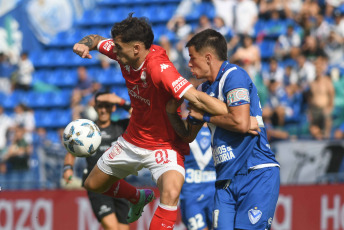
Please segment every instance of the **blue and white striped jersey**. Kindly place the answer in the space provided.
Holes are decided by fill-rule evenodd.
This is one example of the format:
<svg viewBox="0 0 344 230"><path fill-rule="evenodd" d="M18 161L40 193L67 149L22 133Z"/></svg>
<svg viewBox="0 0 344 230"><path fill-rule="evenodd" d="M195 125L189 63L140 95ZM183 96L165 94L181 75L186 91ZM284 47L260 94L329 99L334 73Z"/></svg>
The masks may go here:
<svg viewBox="0 0 344 230"><path fill-rule="evenodd" d="M266 167L279 166L274 154L271 150L267 138L266 131L262 119L262 111L256 87L245 70L238 66L225 61L222 65L215 81L211 85L209 81L205 82L198 87L198 90L205 92L209 95L217 98L224 102L229 106L238 106L246 104L250 104L250 115L256 117L261 127L261 133L257 136L232 132L216 126L210 123L208 125L211 131L212 139L212 152L216 169L217 180L223 180L232 179L237 173L246 173L250 169L254 169Z"/></svg>

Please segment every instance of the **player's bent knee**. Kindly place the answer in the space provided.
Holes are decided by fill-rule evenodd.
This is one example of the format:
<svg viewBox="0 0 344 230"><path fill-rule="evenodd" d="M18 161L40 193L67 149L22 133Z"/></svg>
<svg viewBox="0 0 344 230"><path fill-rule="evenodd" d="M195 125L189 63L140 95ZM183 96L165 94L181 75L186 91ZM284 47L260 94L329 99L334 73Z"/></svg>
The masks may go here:
<svg viewBox="0 0 344 230"><path fill-rule="evenodd" d="M88 178L87 178L84 183L84 188L89 191L97 193L102 193L106 191L106 188L102 186L97 185L97 183L95 183L92 179Z"/></svg>

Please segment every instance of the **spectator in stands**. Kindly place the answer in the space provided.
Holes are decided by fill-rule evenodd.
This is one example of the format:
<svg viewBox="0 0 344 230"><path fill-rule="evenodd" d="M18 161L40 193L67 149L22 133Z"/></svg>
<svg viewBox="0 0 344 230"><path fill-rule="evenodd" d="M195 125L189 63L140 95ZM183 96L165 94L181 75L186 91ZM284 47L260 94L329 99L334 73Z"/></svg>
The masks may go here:
<svg viewBox="0 0 344 230"><path fill-rule="evenodd" d="M339 140L340 139L344 139L344 123L342 123L338 129L336 129L334 134L334 138Z"/></svg>
<svg viewBox="0 0 344 230"><path fill-rule="evenodd" d="M238 0L236 5L234 9L234 32L240 35L250 35L250 36L254 35L254 26L258 18L258 7L256 3L252 0Z"/></svg>
<svg viewBox="0 0 344 230"><path fill-rule="evenodd" d="M343 14L339 9L335 9L337 10L334 10L334 29L343 39L344 35L344 19Z"/></svg>
<svg viewBox="0 0 344 230"><path fill-rule="evenodd" d="M316 17L316 25L311 32L311 35L315 37L319 42L321 46L323 46L327 39L330 33L331 29L331 27L329 23L325 19L323 15L322 14L318 14Z"/></svg>
<svg viewBox="0 0 344 230"><path fill-rule="evenodd" d="M310 35L308 36L306 36L304 40L304 44L302 45L301 50L308 60L313 61L319 56L326 56L326 54L324 51L322 47L320 47L319 41L316 40L316 38Z"/></svg>
<svg viewBox="0 0 344 230"><path fill-rule="evenodd" d="M226 26L226 25L223 19L219 16L215 16L213 19L213 23L212 28L217 31L221 33L226 39L227 40L228 40L233 37L232 30L229 28L231 27Z"/></svg>
<svg viewBox="0 0 344 230"><path fill-rule="evenodd" d="M174 46L171 43L167 36L162 35L161 37L160 35L159 42L160 46L164 48L166 50L166 54L167 54L171 62L174 64L178 71L180 68L180 64L182 64L178 62L178 52Z"/></svg>
<svg viewBox="0 0 344 230"><path fill-rule="evenodd" d="M13 119L9 116L4 113L4 109L0 104L0 159L6 149L8 132L14 125Z"/></svg>
<svg viewBox="0 0 344 230"><path fill-rule="evenodd" d="M324 45L324 50L326 54L329 59L329 64L332 65L342 64L344 57L343 53L344 47L343 45L344 41L343 37L342 37L333 30L331 30L329 35Z"/></svg>
<svg viewBox="0 0 344 230"><path fill-rule="evenodd" d="M76 86L76 90L79 91L80 91L82 97L83 97L89 94L92 90L92 80L89 75L88 76L87 70L84 66L80 66L79 68L78 66L77 72L78 82Z"/></svg>
<svg viewBox="0 0 344 230"><path fill-rule="evenodd" d="M201 16L198 21L198 24L194 31L194 33L198 33L206 29L212 28L212 25L210 20L207 15L201 15Z"/></svg>
<svg viewBox="0 0 344 230"><path fill-rule="evenodd" d="M14 115L14 122L16 126L21 126L24 128L25 132L25 140L29 143L31 144L32 142L32 134L35 129L35 121L34 114L33 110L28 107L25 105L20 103L20 104L17 105L14 110L15 114Z"/></svg>
<svg viewBox="0 0 344 230"><path fill-rule="evenodd" d="M277 81L278 82L283 83L284 77L284 70L283 68L279 66L277 59L273 58L271 58L269 62L269 69L265 70L263 70L262 75L264 82L265 85L268 86L271 80Z"/></svg>
<svg viewBox="0 0 344 230"><path fill-rule="evenodd" d="M184 39L192 32L192 28L191 25L187 24L187 23L184 16L179 15L175 15L167 24L167 28L171 31L175 33L178 39Z"/></svg>
<svg viewBox="0 0 344 230"><path fill-rule="evenodd" d="M73 91L71 99L71 107L73 111L72 114L73 120L78 119L80 118L80 114L84 109L84 108L97 91L99 91L102 87L102 85L98 82L94 80L88 75L87 70L84 66L80 66L77 70L78 76L78 82L77 86Z"/></svg>
<svg viewBox="0 0 344 230"><path fill-rule="evenodd" d="M296 59L297 63L295 67L295 71L297 74L297 79L296 81L301 90L304 91L308 90L309 86L309 85L315 78L315 67L312 62L309 62L306 58L306 56L301 53Z"/></svg>
<svg viewBox="0 0 344 230"><path fill-rule="evenodd" d="M32 145L26 141L24 137L25 133L25 129L23 126L19 125L15 127L15 132L13 138L10 143L8 149L7 154L4 156L3 161L6 162L8 167L12 170L28 170L29 168L29 159L32 152Z"/></svg>
<svg viewBox="0 0 344 230"><path fill-rule="evenodd" d="M263 109L263 116L272 123L273 126L283 126L285 121L286 113L291 113L291 109L289 106L288 96L286 91L285 89L280 82L277 81L272 79L268 84L268 90L269 94L267 103Z"/></svg>
<svg viewBox="0 0 344 230"><path fill-rule="evenodd" d="M226 26L233 30L234 26L234 10L236 6L236 1L230 0L212 0L214 6L216 11L216 15L222 18L223 18L224 22Z"/></svg>
<svg viewBox="0 0 344 230"><path fill-rule="evenodd" d="M301 44L301 38L299 34L295 31L294 26L290 24L291 25L288 25L286 34L281 34L278 38L275 49L276 54L280 59L295 58L299 52Z"/></svg>
<svg viewBox="0 0 344 230"><path fill-rule="evenodd" d="M250 35L245 35L244 38L243 43L243 47L239 47L236 52L235 52L231 58L231 62L234 63L239 63L249 74L253 80L256 75L260 70L261 66L261 64L260 51L257 45L253 44L253 39Z"/></svg>
<svg viewBox="0 0 344 230"><path fill-rule="evenodd" d="M15 70L15 66L12 65L7 55L3 53L0 53L0 92L6 93L7 94L11 92L11 85L10 78L13 73Z"/></svg>
<svg viewBox="0 0 344 230"><path fill-rule="evenodd" d="M14 86L15 89L28 90L31 88L32 80L32 74L34 71L35 70L33 65L31 61L28 56L28 53L25 52L20 55L20 59L18 63L18 68L14 81L15 81Z"/></svg>
<svg viewBox="0 0 344 230"><path fill-rule="evenodd" d="M325 75L326 67L326 60L322 57L318 57L316 60L316 78L310 85L309 109L310 121L310 132L313 137L318 140L323 139L329 139L332 126L332 113L334 105L334 89L333 84L330 78Z"/></svg>

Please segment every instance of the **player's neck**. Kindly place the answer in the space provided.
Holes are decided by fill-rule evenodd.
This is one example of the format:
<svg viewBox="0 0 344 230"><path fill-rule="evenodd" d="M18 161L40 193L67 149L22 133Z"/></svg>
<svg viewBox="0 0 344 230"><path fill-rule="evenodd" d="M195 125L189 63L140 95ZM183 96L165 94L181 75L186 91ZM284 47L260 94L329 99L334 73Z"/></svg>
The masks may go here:
<svg viewBox="0 0 344 230"><path fill-rule="evenodd" d="M212 83L216 80L217 76L221 70L222 62L220 62L216 61L212 63L210 67L210 71L211 73L208 79L208 81Z"/></svg>
<svg viewBox="0 0 344 230"><path fill-rule="evenodd" d="M133 67L136 71L137 70L142 67L142 65L144 62L146 58L150 51L151 50L144 50L140 56L138 58L134 64L133 62L132 69Z"/></svg>
<svg viewBox="0 0 344 230"><path fill-rule="evenodd" d="M96 124L100 127L98 128L105 128L109 126L111 122L111 120L105 121L106 122L102 122L98 120L97 120Z"/></svg>

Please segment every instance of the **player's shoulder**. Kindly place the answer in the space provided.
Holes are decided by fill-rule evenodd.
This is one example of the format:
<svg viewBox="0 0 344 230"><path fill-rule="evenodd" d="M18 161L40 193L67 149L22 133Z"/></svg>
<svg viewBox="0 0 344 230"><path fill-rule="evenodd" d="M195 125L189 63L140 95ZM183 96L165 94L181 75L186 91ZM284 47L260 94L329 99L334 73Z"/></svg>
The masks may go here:
<svg viewBox="0 0 344 230"><path fill-rule="evenodd" d="M153 70L157 70L161 69L163 70L173 66L172 65L172 64L168 58L168 57L165 50L161 47L157 45L152 45L150 49L150 53L148 54L146 59L147 63L147 68Z"/></svg>
<svg viewBox="0 0 344 230"><path fill-rule="evenodd" d="M251 81L251 79L249 75L246 70L239 66L235 64L230 64L226 69L223 74L222 78L226 78L222 80L237 81ZM227 75L226 73L227 71Z"/></svg>

